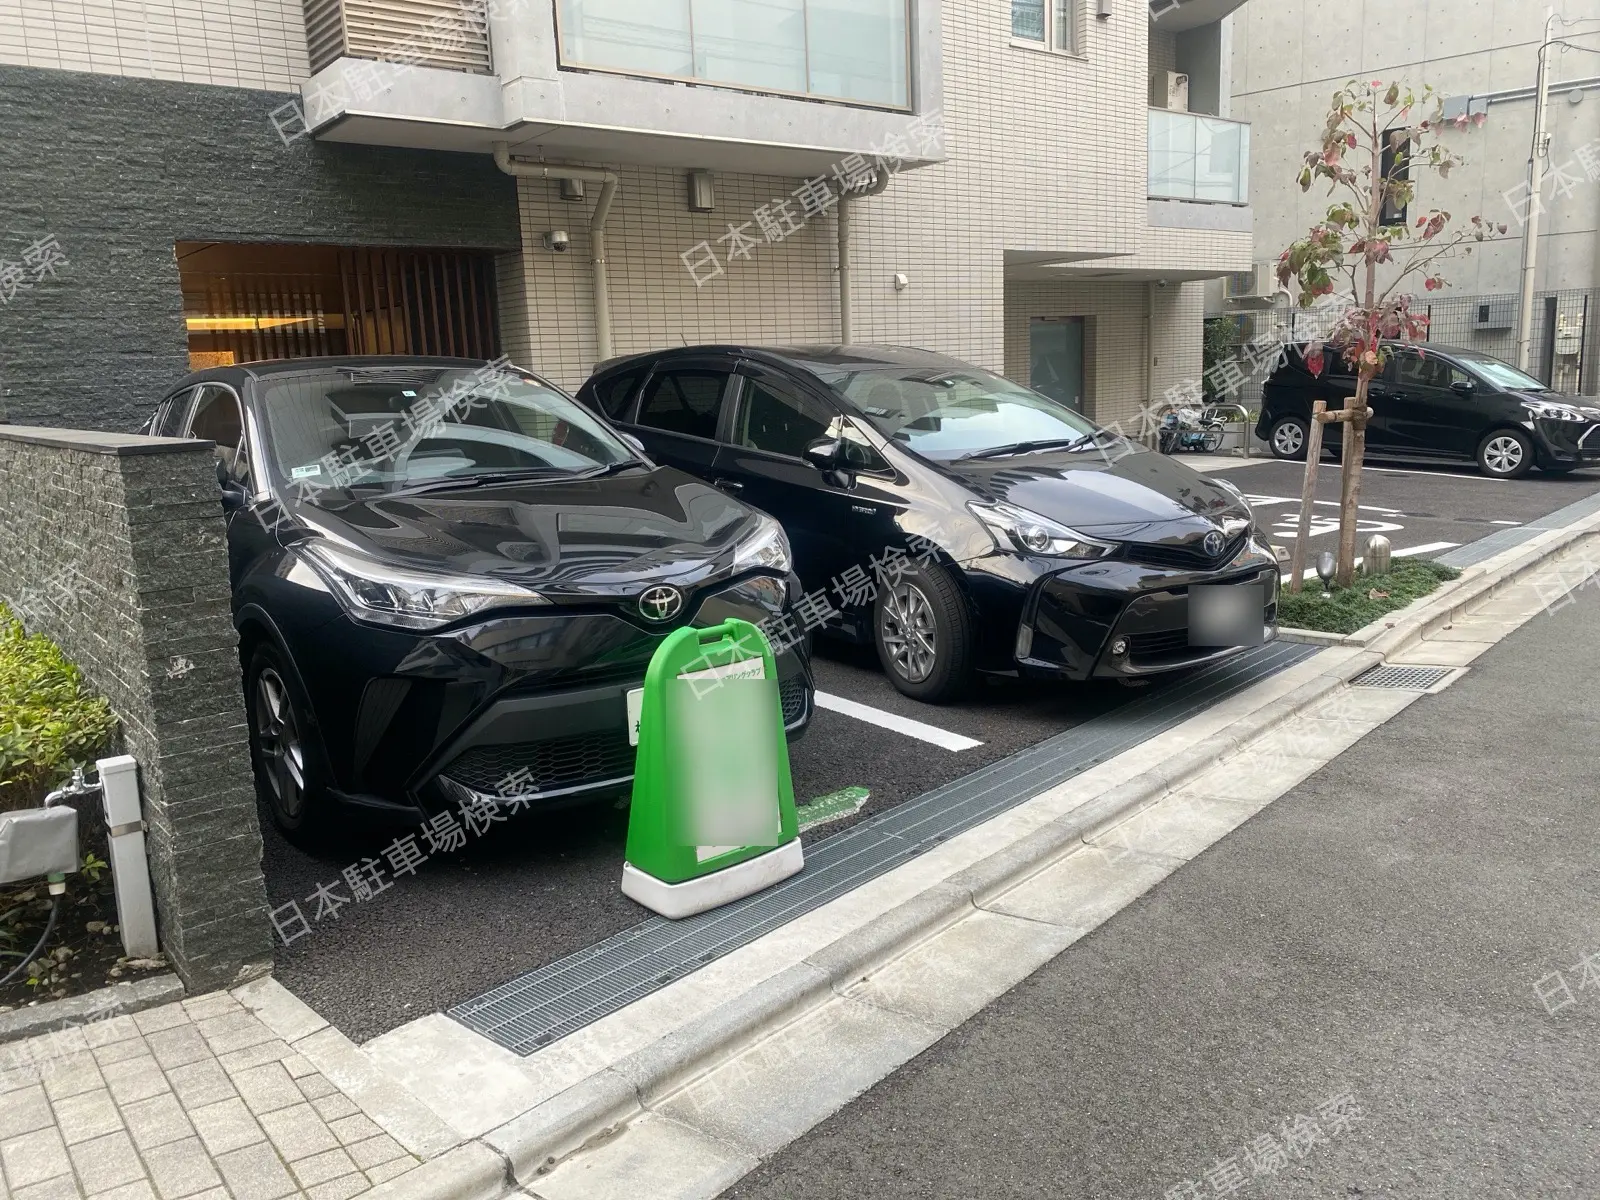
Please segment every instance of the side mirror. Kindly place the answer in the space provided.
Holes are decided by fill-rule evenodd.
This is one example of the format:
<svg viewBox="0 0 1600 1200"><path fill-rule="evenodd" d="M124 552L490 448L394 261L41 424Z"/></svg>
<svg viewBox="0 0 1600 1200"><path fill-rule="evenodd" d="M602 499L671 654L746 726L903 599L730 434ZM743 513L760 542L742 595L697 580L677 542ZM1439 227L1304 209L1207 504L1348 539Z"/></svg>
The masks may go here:
<svg viewBox="0 0 1600 1200"><path fill-rule="evenodd" d="M806 447L805 458L820 471L826 472L837 469L844 459L844 444L841 438L822 437L815 440Z"/></svg>
<svg viewBox="0 0 1600 1200"><path fill-rule="evenodd" d="M1475 384L1470 380L1458 380L1452 382L1450 386L1453 391L1463 396L1471 395L1475 390Z"/></svg>

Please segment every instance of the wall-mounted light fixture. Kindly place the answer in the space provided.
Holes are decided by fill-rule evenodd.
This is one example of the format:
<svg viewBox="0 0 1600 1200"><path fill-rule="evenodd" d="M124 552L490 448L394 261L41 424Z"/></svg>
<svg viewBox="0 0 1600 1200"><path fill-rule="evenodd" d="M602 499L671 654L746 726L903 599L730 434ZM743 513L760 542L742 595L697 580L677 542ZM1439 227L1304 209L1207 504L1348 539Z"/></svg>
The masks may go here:
<svg viewBox="0 0 1600 1200"><path fill-rule="evenodd" d="M688 173L688 207L691 212L710 212L714 210L715 199L712 172L704 170L693 170Z"/></svg>
<svg viewBox="0 0 1600 1200"><path fill-rule="evenodd" d="M1097 0L1097 5L1096 14L1097 18L1103 20L1109 18L1112 14L1112 6L1113 0Z"/></svg>

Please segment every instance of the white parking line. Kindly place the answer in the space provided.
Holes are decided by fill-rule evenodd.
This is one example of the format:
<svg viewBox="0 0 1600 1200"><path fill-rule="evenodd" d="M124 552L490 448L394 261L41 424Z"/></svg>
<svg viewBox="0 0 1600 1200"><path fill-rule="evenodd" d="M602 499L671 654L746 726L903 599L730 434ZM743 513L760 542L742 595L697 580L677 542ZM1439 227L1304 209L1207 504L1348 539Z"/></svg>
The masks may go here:
<svg viewBox="0 0 1600 1200"><path fill-rule="evenodd" d="M1363 472L1370 471L1381 473L1393 473L1405 475L1427 475L1434 474L1444 477L1460 479L1473 479L1488 482L1502 483L1511 482L1511 480L1487 476L1464 467L1459 471L1418 471L1414 469L1392 468L1380 468L1363 464Z"/></svg>
<svg viewBox="0 0 1600 1200"><path fill-rule="evenodd" d="M1508 520L1491 520L1490 523L1505 526L1518 526L1522 523Z"/></svg>
<svg viewBox="0 0 1600 1200"><path fill-rule="evenodd" d="M983 742L838 696L818 691L813 694L817 707L842 714L940 747L953 752L957 752L981 746Z"/></svg>

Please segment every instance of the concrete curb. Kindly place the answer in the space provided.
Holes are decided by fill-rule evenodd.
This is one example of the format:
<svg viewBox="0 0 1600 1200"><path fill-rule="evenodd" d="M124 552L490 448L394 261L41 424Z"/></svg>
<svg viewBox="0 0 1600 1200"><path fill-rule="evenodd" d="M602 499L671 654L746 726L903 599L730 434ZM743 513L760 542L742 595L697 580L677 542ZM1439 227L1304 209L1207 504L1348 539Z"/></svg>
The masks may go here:
<svg viewBox="0 0 1600 1200"><path fill-rule="evenodd" d="M142 979L120 982L85 994L0 1013L0 1044L74 1027L100 1020L141 1011L183 999L186 993L182 982L175 974L165 972Z"/></svg>
<svg viewBox="0 0 1600 1200"><path fill-rule="evenodd" d="M1599 514L1554 536L1536 538L1512 559L1489 568L1473 567L1429 597L1386 617L1384 626L1341 639L1334 645L1352 651L1285 695L1265 701L1199 743L1118 784L839 938L656 1042L618 1060L480 1138L523 1184L575 1153L609 1137L666 1096L801 1017L851 985L1150 805L1404 648L1454 619L1455 615L1600 526ZM446 1194L406 1192L403 1200L479 1200L482 1192L456 1189Z"/></svg>
<svg viewBox="0 0 1600 1200"><path fill-rule="evenodd" d="M1236 719L1224 730L1106 792L836 940L659 1041L629 1055L485 1135L482 1139L508 1158L517 1177L524 1182L587 1146L604 1139L667 1095L730 1058L750 1044L782 1028L1001 893L1046 868L1093 837L1157 801L1182 784L1381 661L1377 654L1360 652L1288 694Z"/></svg>

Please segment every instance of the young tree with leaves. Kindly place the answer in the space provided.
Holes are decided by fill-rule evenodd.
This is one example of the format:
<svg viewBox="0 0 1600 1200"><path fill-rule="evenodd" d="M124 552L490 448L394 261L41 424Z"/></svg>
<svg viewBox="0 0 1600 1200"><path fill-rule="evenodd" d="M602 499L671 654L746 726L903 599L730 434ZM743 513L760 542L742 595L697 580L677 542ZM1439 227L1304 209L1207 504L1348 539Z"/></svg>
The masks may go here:
<svg viewBox="0 0 1600 1200"><path fill-rule="evenodd" d="M1433 208L1409 224L1404 216L1415 195L1414 172L1430 169L1443 179L1463 161L1438 142L1439 132L1448 123L1460 128L1484 123L1483 114L1444 121L1441 100L1429 85L1419 95L1397 83L1351 81L1333 97L1319 149L1308 151L1298 180L1303 192L1324 178L1336 199L1318 225L1280 255L1277 280L1305 309L1336 292L1336 280L1348 286L1349 303L1328 333L1304 347L1305 362L1315 376L1323 373L1326 347L1340 354L1357 376L1357 388L1349 408L1335 417L1342 425L1340 526L1335 582L1348 587L1353 577L1358 506L1371 380L1382 372L1390 352L1385 342L1425 339L1429 318L1413 309L1414 297L1407 289L1419 281L1427 293L1447 285L1438 272L1439 263L1507 226L1494 226L1478 215L1453 230L1451 213Z"/></svg>

